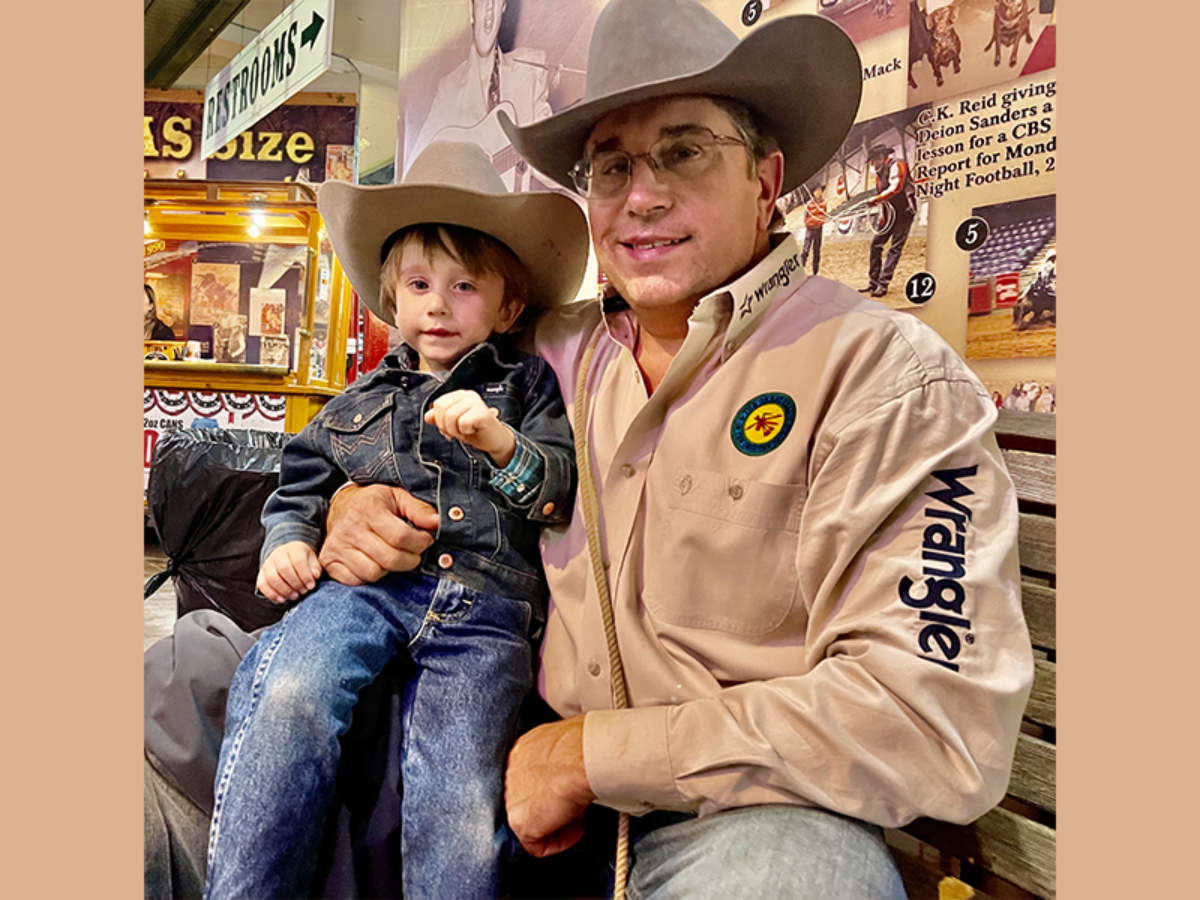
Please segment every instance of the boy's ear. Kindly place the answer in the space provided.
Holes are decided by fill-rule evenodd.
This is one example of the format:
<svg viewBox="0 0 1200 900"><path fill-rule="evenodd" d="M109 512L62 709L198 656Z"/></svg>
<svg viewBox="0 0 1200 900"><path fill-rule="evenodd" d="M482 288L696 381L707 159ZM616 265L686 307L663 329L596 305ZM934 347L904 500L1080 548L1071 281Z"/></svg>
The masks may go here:
<svg viewBox="0 0 1200 900"><path fill-rule="evenodd" d="M524 300L506 297L502 302L499 317L494 328L495 333L505 333L511 328L524 310L525 304Z"/></svg>

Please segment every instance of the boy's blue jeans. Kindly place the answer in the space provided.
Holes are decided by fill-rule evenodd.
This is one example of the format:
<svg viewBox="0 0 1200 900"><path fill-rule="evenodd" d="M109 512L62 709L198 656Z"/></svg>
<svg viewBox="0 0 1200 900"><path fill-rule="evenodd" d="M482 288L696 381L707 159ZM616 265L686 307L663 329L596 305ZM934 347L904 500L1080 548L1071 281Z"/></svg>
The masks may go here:
<svg viewBox="0 0 1200 900"><path fill-rule="evenodd" d="M501 857L509 846L503 821L503 780L507 752L515 735L519 707L532 682L531 650L527 638L531 609L527 602L479 593L457 582L406 573L388 575L375 584L351 587L327 580L263 634L239 665L230 688L209 842L206 898L307 898L321 835L336 783L340 735L347 731L358 694L397 653L410 653L417 670L404 688L401 743L403 888L406 899L496 897L499 887Z"/></svg>

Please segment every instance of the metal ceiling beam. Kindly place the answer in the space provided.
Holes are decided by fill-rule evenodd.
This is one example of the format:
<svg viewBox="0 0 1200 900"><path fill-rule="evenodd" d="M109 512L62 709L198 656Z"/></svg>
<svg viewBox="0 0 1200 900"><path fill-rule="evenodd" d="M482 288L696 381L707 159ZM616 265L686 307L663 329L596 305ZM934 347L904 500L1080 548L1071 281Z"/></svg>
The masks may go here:
<svg viewBox="0 0 1200 900"><path fill-rule="evenodd" d="M144 7L144 88L169 89L251 0L150 0Z"/></svg>

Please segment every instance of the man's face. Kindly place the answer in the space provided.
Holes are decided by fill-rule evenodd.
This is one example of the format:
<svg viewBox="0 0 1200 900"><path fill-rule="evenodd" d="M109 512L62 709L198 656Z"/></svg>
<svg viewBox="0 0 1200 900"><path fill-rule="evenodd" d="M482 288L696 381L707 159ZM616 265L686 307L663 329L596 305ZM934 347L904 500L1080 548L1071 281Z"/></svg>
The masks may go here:
<svg viewBox="0 0 1200 900"><path fill-rule="evenodd" d="M767 229L782 177L782 154L776 153L758 166L752 178L746 148L735 145L721 145L714 166L692 181L660 181L645 159L635 160L630 186L625 193L612 197L588 200L590 227L599 266L636 313L673 309L685 320L698 300L745 270L768 248ZM717 135L739 137L730 117L711 100L701 97L671 97L631 104L607 115L594 126L585 149L621 149L633 155L647 152L654 142L687 125L710 128Z"/></svg>
<svg viewBox="0 0 1200 900"><path fill-rule="evenodd" d="M495 48L498 38L502 17L506 4L506 0L471 0L471 4L473 39L476 51L480 56L487 55Z"/></svg>

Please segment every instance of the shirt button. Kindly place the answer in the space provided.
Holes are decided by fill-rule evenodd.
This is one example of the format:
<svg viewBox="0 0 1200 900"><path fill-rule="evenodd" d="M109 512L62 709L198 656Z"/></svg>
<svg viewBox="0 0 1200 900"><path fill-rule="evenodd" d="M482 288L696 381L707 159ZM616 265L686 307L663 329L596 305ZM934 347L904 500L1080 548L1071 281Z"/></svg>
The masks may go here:
<svg viewBox="0 0 1200 900"><path fill-rule="evenodd" d="M448 511L449 518L454 521L461 521L465 516L465 514L461 507L453 506Z"/></svg>
<svg viewBox="0 0 1200 900"><path fill-rule="evenodd" d="M729 487L728 493L733 500L740 500L743 496L744 490L741 484L734 484Z"/></svg>
<svg viewBox="0 0 1200 900"><path fill-rule="evenodd" d="M733 341L727 341L724 346L725 352L730 354L737 349L737 343Z"/></svg>
<svg viewBox="0 0 1200 900"><path fill-rule="evenodd" d="M543 516L550 516L554 512L555 508L555 504L552 502L548 502L543 506L541 511Z"/></svg>
<svg viewBox="0 0 1200 900"><path fill-rule="evenodd" d="M620 470L625 477L632 477L635 473L635 468L630 464L627 463L622 465Z"/></svg>
<svg viewBox="0 0 1200 900"><path fill-rule="evenodd" d="M594 677L600 676L601 667L597 660L592 660L588 666L588 673Z"/></svg>
<svg viewBox="0 0 1200 900"><path fill-rule="evenodd" d="M449 569L453 564L453 557L448 553L442 553L438 559L438 565L443 569Z"/></svg>
<svg viewBox="0 0 1200 900"><path fill-rule="evenodd" d="M362 421L363 417L362 414L356 414L353 418L352 423L357 424Z"/></svg>

